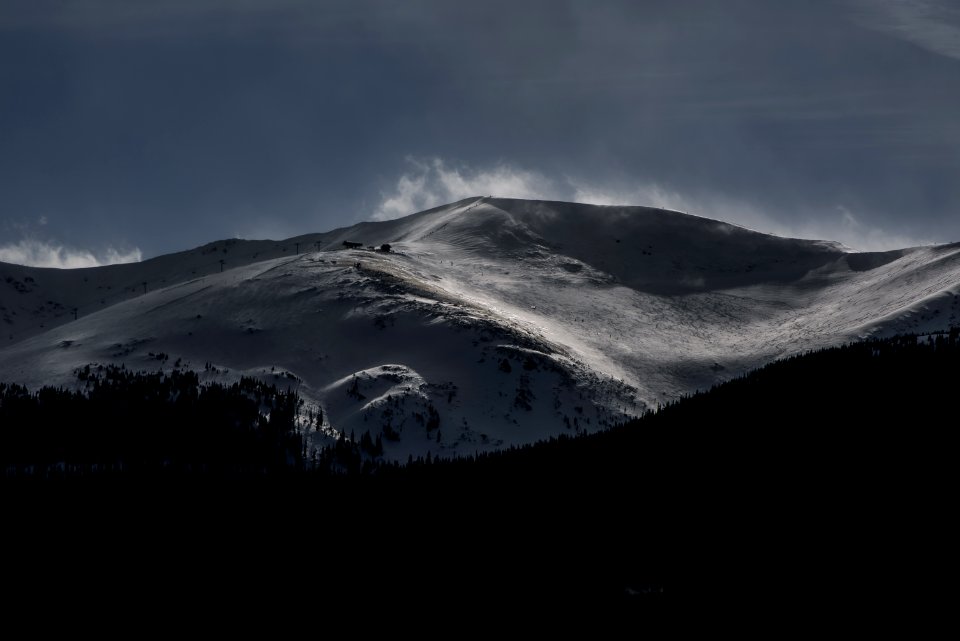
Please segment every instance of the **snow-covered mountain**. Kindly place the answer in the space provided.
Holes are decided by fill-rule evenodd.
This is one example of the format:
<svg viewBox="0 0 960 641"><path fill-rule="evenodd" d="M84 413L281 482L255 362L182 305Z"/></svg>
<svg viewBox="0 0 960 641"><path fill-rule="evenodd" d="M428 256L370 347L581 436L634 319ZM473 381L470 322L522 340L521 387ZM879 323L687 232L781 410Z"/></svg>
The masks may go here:
<svg viewBox="0 0 960 641"><path fill-rule="evenodd" d="M606 207L557 202L472 198L393 221L367 223L279 242L229 240L135 264L76 270L37 269L0 263L0 326L5 328L0 356L0 380L38 385L75 385L74 369L88 364L123 363L130 369L189 367L221 381L248 374L298 387L308 412L323 409L323 425L309 432L317 445L337 432L383 434L387 455L471 453L569 431L592 430L785 355L879 333L940 329L957 322L960 280L960 243L879 253L856 253L836 243L782 238L679 212L640 207ZM343 247L344 240L364 244L357 250ZM385 242L391 252L372 251Z"/></svg>

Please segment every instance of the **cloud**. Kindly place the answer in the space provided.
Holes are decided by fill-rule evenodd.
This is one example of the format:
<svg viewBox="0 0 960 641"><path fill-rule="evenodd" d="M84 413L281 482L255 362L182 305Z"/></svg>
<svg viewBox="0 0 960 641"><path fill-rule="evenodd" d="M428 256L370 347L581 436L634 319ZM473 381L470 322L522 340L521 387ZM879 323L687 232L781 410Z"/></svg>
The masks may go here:
<svg viewBox="0 0 960 641"><path fill-rule="evenodd" d="M373 216L374 220L386 220L408 215L420 211L473 196L492 196L510 198L539 199L556 197L562 192L554 183L538 173L521 169L502 163L488 169L474 169L466 165L451 167L441 158L425 160L407 158L409 169L403 173L390 190L382 195L382 199Z"/></svg>
<svg viewBox="0 0 960 641"><path fill-rule="evenodd" d="M137 248L124 252L109 247L99 255L87 250L66 247L58 243L48 242L31 239L25 239L18 242L0 246L0 262L11 263L35 267L59 268L64 269L92 267L122 263L139 262L141 258L141 251Z"/></svg>
<svg viewBox="0 0 960 641"><path fill-rule="evenodd" d="M940 0L887 0L883 2L864 0L853 0L853 4L858 10L857 14L862 25L905 40L937 54L960 60L960 9Z"/></svg>

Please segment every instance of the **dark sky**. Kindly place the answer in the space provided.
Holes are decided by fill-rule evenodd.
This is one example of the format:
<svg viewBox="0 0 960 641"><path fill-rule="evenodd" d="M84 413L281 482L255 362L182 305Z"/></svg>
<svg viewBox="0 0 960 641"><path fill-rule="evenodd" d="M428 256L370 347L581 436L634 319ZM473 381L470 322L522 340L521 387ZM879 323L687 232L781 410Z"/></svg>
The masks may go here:
<svg viewBox="0 0 960 641"><path fill-rule="evenodd" d="M952 0L813 0L787 3L764 0L607 1L601 0L390 0L149 0L0 0L0 260L71 265L166 253L225 237L282 237L403 214L470 195L493 195L668 206L776 233L836 239L863 250L960 239L960 4Z"/></svg>

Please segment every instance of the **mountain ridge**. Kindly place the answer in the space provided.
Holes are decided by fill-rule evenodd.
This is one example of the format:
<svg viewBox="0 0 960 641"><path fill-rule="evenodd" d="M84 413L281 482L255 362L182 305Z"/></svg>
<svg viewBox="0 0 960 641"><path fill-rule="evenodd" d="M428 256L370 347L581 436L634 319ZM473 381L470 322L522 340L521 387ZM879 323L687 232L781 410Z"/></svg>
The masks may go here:
<svg viewBox="0 0 960 641"><path fill-rule="evenodd" d="M45 270L0 264L0 314L9 332L0 350L0 379L32 385L75 385L73 369L90 364L124 364L131 369L193 367L208 380L227 381L242 375L287 381L324 420L311 434L317 445L343 432L386 434L388 456L484 451L568 432L593 431L783 356L873 335L946 328L960 315L960 243L876 253L851 252L830 241L785 239L706 218L653 208L487 198L466 199L396 220L365 223L281 241L221 241L136 264L78 270ZM392 252L343 248L342 241L392 245Z"/></svg>

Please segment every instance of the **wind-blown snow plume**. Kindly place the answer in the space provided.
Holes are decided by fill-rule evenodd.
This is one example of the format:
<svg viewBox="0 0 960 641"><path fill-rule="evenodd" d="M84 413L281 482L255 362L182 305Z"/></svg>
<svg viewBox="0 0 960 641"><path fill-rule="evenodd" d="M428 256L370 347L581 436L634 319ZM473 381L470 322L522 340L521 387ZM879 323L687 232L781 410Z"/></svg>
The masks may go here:
<svg viewBox="0 0 960 641"><path fill-rule="evenodd" d="M930 240L895 233L863 222L863 217L854 213L848 206L836 205L831 212L818 211L815 215L794 215L794 222L772 216L756 204L723 194L692 195L684 194L655 183L646 183L629 190L609 189L570 181L574 188L573 200L582 203L601 205L638 205L658 207L730 222L753 230L791 238L820 239L836 240L851 248L862 251L880 251L931 244Z"/></svg>
<svg viewBox="0 0 960 641"><path fill-rule="evenodd" d="M0 262L4 262L36 267L42 267L66 269L92 267L122 263L140 262L142 255L138 247L128 251L120 251L111 247L97 255L88 250L67 247L57 243L29 239L25 239L18 242L0 246Z"/></svg>
<svg viewBox="0 0 960 641"><path fill-rule="evenodd" d="M839 204L825 210L812 211L802 206L774 215L762 205L725 193L684 193L669 185L642 178L632 185L596 183L575 175L552 181L540 172L502 163L485 169L462 164L452 164L439 157L424 160L411 157L406 160L409 167L383 197L373 216L373 220L389 220L472 196L483 196L570 201L594 205L644 206L657 207L726 221L760 232L795 238L838 240L848 247L863 251L878 251L929 244L930 240L906 235L868 224L864 215L852 212L850 207Z"/></svg>
<svg viewBox="0 0 960 641"><path fill-rule="evenodd" d="M399 178L391 191L385 194L373 217L376 221L392 219L472 196L487 196L532 199L557 197L555 186L541 174L504 164L499 164L489 169L475 169L465 165L454 167L448 166L442 158L423 159L407 158L410 169Z"/></svg>

